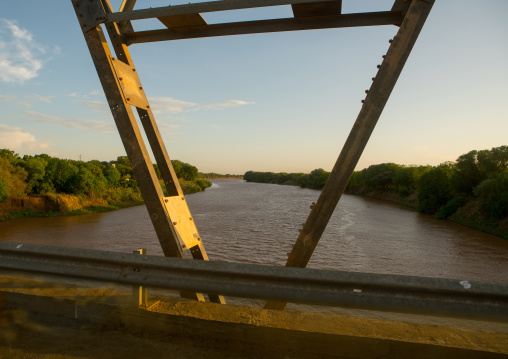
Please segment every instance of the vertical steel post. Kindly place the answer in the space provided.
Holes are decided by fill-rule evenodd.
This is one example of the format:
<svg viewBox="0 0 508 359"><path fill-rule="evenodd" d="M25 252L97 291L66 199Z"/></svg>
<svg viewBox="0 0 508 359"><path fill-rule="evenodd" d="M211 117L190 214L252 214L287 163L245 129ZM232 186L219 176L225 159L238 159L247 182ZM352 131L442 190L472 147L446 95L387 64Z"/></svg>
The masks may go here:
<svg viewBox="0 0 508 359"><path fill-rule="evenodd" d="M411 51L434 3L434 0L413 0L397 33L374 80L355 123L348 137L328 179L316 203L313 207L288 258L286 267L305 267L310 259L340 199L382 112ZM284 310L286 302L268 301L264 308Z"/></svg>
<svg viewBox="0 0 508 359"><path fill-rule="evenodd" d="M143 286L133 286L132 292L133 298L133 302L134 306L139 308L140 307L146 308L148 303L147 288ZM146 255L147 253L147 249L143 248L142 248L138 250L133 250L133 254Z"/></svg>

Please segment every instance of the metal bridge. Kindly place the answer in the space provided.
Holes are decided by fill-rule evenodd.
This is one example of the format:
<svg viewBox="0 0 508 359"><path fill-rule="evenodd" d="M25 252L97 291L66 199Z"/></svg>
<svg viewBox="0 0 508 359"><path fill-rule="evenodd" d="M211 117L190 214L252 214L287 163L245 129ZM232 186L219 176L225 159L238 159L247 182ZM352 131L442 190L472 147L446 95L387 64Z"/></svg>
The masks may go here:
<svg viewBox="0 0 508 359"><path fill-rule="evenodd" d="M189 250L194 259L208 260L206 252L189 210L138 75L128 47L134 44L159 41L166 41L205 37L316 29L388 25L400 27L397 34L390 42L390 46L369 89L360 112L323 190L301 231L287 261L286 267L305 267L318 243L377 122L432 7L435 0L395 0L390 11L348 14L342 14L342 0L226 0L135 10L136 0L123 0L119 10L114 12L109 0L71 0L87 45L101 82L110 108L165 256L169 257L182 258L185 250ZM204 13L275 6L292 6L293 17L288 18L214 24L207 24L200 14ZM154 170L145 144L133 113L133 108L137 111L150 146L169 194L165 197ZM146 31L135 31L133 22L144 19L158 19L162 28ZM265 307L273 309L285 309L284 301L269 301ZM181 296L204 301L203 294L182 291ZM224 303L224 298L217 294L208 294L211 302ZM112 53L105 36L109 36L116 58Z"/></svg>
<svg viewBox="0 0 508 359"><path fill-rule="evenodd" d="M72 0L77 17L135 176L165 256L170 258L8 243L0 243L0 268L13 271L25 271L48 275L66 276L127 284L178 289L182 297L205 301L205 292L210 302L225 303L223 295L257 298L267 300L266 308L284 310L287 301L317 304L414 312L437 313L506 319L508 311L508 288L506 284L361 273L335 272L304 269L313 253L383 110L433 5L435 0L394 0L390 11L343 14L341 0L224 0L145 9L134 9L137 0L123 0L119 10L114 12L109 0ZM164 144L128 47L140 43L208 37L316 29L355 27L361 26L395 26L399 29L380 65L354 124L326 184L311 211L289 255L285 268L209 262L201 237L195 225ZM275 6L292 6L293 17L288 18L214 24L207 24L200 14L204 13ZM168 192L169 196L164 195L134 114L134 108L138 115ZM158 18L161 28L145 31L135 31L133 21ZM184 257L186 249L196 261L174 259ZM108 45L107 36L113 48Z"/></svg>
<svg viewBox="0 0 508 359"><path fill-rule="evenodd" d="M228 339L252 340L256 343L280 345L280 337L286 335L285 345L309 348L313 351L355 357L378 357L380 352L398 355L411 352L411 357L443 356L498 357L508 351L502 342L507 335L483 331L484 337L456 328L448 328L450 342L435 343L434 327L414 326L412 340L398 335L408 329L378 323L368 324L369 332L354 330L367 324L357 321L349 332L352 321L330 319L335 331L312 332L315 328L323 326L322 317L298 332L285 327L275 328L267 324L253 325L226 323L220 320L158 316L147 307L147 288L176 289L183 298L225 304L224 296L260 299L266 301L265 308L276 310L269 313L282 319L287 302L372 310L447 316L485 320L502 325L508 321L508 283L487 283L462 279L446 279L305 269L339 201L382 112L433 5L435 0L394 0L390 11L343 14L341 0L224 0L135 10L136 0L123 0L118 11L114 11L109 0L71 0L80 26L127 154L165 257L150 256L141 250L133 254L0 242L0 270L2 274L18 276L24 273L45 279L65 278L133 286L135 305L124 319L143 323L143 328L156 330L169 327L176 333L208 336L216 330L219 337L226 332ZM395 26L399 28L368 90L357 118L332 170L328 180L302 228L284 267L277 267L208 261L208 257L167 152L129 50L129 46L141 43L221 36L363 26ZM9 293L13 304L39 313L51 307L49 315L73 312L78 319L78 310L91 313L88 318L96 317L95 311L111 314L113 307L96 302L89 308L83 308L78 299L71 303L18 293ZM207 24L200 14L204 13L291 5L293 16L288 18L214 24ZM160 28L136 32L133 23L144 19L158 19ZM168 192L166 197L156 176L147 146L151 149ZM212 310L228 310L235 307L207 303L187 302ZM380 339L378 333L389 327L396 331ZM138 126L133 110L138 113L142 128ZM265 317L266 311L259 309L258 318ZM248 315L237 308L239 318ZM184 259L189 252L194 260ZM149 142L144 143L142 129ZM299 318L293 325L303 324Z"/></svg>

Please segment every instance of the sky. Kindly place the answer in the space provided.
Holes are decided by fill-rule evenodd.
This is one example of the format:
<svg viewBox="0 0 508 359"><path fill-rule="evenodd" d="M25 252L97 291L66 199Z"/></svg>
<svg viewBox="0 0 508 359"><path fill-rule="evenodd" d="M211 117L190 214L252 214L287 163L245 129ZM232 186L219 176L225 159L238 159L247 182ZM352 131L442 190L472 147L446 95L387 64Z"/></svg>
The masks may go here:
<svg viewBox="0 0 508 359"><path fill-rule="evenodd" d="M132 45L129 49L160 130L170 157L193 164L202 172L242 174L247 171L308 172L317 168L331 170L361 108L361 102L393 37L399 28L393 26L285 32L173 41ZM356 169L360 170L374 164L389 162L407 165L438 165L470 151L508 145L508 0L437 0ZM0 0L0 147L13 150L22 156L45 153L58 158L110 161L125 153L70 0L26 0L20 1ZM280 6L261 9L202 14L208 23L291 17L290 6ZM393 0L343 0L343 13L382 11L389 9ZM167 0L139 0L136 9L169 5ZM156 20L133 22L136 30L163 28ZM121 1L112 1L113 7L118 10Z"/></svg>

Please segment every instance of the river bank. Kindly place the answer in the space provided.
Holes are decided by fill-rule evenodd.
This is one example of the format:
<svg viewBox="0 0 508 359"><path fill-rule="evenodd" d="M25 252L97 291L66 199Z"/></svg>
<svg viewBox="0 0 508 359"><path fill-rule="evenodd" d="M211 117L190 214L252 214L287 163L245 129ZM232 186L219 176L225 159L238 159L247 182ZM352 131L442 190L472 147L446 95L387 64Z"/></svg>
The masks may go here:
<svg viewBox="0 0 508 359"><path fill-rule="evenodd" d="M479 202L476 200L470 200L447 218L445 219L483 232L501 237L508 240L508 216L505 217L498 221L491 221L485 218L481 215ZM416 191L405 197L400 197L397 193L384 191L379 193L375 191L362 193L356 193L348 190L346 193L351 195L364 196L394 203L410 208L417 212L418 202ZM425 214L431 216L433 215L427 214Z"/></svg>
<svg viewBox="0 0 508 359"><path fill-rule="evenodd" d="M75 195L50 193L37 196L28 196L17 198L9 198L0 203L0 221L18 218L50 217L80 215L85 214L106 212L145 204L139 192L125 189L117 189L102 197L92 197L84 195ZM212 185L210 181L200 179L196 181L181 181L180 184L185 195L201 192ZM161 185L164 191L166 190L162 181Z"/></svg>
<svg viewBox="0 0 508 359"><path fill-rule="evenodd" d="M57 194L47 194L36 197L27 197L8 199L0 204L0 221L18 218L47 217L68 216L104 212L141 205L145 202L138 200L126 200L119 202L109 202L103 199L99 198L92 199L80 196Z"/></svg>
<svg viewBox="0 0 508 359"><path fill-rule="evenodd" d="M437 219L447 219L453 222L490 234L498 236L508 240L508 216L495 220L482 215L478 198L472 197L466 199L464 204L458 208L455 208L446 215ZM345 193L353 195L368 197L390 202L405 206L415 211L419 211L419 206L418 195L416 191L410 191L406 188L405 196L402 196L394 190L368 191L363 187L347 186ZM297 186L314 190L320 190L326 181L327 176L322 177L319 181L320 185L315 187L304 185L292 179L286 179L288 175L281 177L285 181L273 181L274 177L285 174L274 174L267 172L251 173L247 172L246 180L249 182L260 183L269 183L287 186ZM433 214L421 213L426 215L433 216ZM268 176L268 179L261 176Z"/></svg>

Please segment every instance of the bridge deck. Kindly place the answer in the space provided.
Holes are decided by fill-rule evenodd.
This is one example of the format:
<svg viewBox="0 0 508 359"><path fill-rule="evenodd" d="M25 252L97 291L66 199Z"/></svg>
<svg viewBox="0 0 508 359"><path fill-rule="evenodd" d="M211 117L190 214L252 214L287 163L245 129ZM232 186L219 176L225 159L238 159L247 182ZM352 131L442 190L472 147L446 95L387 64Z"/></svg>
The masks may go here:
<svg viewBox="0 0 508 359"><path fill-rule="evenodd" d="M383 356L421 358L436 357L489 358L502 357L508 355L508 325L504 323L450 320L449 325L416 323L406 316L397 321L315 313L283 311L183 300L177 297L153 299L148 309L133 308L129 291L62 285L55 286L41 281L0 277L0 294L4 304L0 353L10 353L16 357L44 357L58 353L58 358L107 357L155 357L176 354L181 358L200 357L219 358L256 357L319 358L335 357L368 358Z"/></svg>

